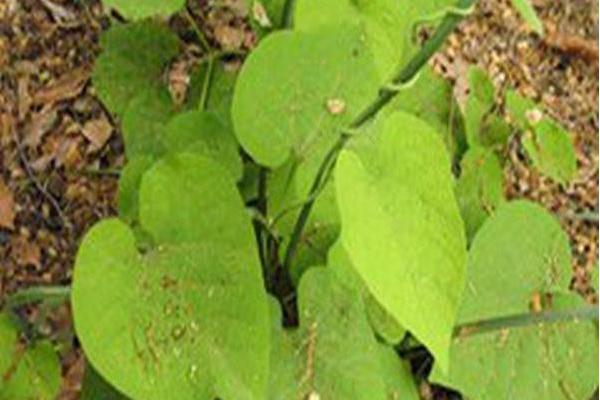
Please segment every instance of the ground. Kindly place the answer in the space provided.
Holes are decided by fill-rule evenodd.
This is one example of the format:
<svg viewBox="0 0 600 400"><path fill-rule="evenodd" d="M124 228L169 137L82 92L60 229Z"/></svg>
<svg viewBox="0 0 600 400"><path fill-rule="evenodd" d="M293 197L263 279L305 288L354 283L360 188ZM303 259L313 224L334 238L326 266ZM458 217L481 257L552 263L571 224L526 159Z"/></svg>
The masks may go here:
<svg viewBox="0 0 600 400"><path fill-rule="evenodd" d="M0 261L0 300L21 287L42 284L65 284L70 281L73 262L82 234L99 219L116 215L116 191L119 171L124 162L123 147L118 125L97 99L89 79L93 63L99 51L98 38L111 20L97 0L5 0L0 3ZM597 215L598 205L598 7L597 0L534 0L548 33L544 40L532 34L506 0L481 0L474 14L460 27L436 62L438 69L452 82L459 98L463 89L466 66L475 63L487 69L498 87L515 87L524 95L543 104L551 114L570 130L577 148L579 171L577 179L565 188L542 177L528 165L516 142L510 145L509 161L505 167L507 197L534 199L558 216L572 241L574 288L594 300L588 288L589 275L598 257L598 221L587 214ZM234 49L251 47L254 39L238 17L243 10L214 10L201 0L190 6L197 16L202 16L209 40ZM67 351L63 356L65 378L61 398L76 398L83 362L79 352ZM190 62L198 50L191 44L182 59L174 63L168 78L175 96L184 96ZM66 307L55 314L45 329L56 335L70 324ZM34 308L26 311L35 319Z"/></svg>

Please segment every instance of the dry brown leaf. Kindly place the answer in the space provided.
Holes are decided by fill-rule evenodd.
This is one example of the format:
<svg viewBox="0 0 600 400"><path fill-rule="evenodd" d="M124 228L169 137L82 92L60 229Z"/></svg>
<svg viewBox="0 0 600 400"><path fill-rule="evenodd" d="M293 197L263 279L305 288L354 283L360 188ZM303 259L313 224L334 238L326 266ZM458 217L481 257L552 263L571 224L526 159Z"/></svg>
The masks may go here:
<svg viewBox="0 0 600 400"><path fill-rule="evenodd" d="M40 104L55 103L59 101L67 100L78 96L81 92L89 78L89 71L83 68L73 70L69 73L64 75L59 79L50 83L39 90L35 94L33 100L34 104Z"/></svg>
<svg viewBox="0 0 600 400"><path fill-rule="evenodd" d="M29 86L30 80L28 76L24 76L18 79L17 87L18 93L18 116L20 120L23 120L29 111L32 103L32 99L29 90Z"/></svg>
<svg viewBox="0 0 600 400"><path fill-rule="evenodd" d="M41 251L38 245L34 242L24 236L18 236L11 241L11 253L14 260L21 266L32 265L39 268L41 265Z"/></svg>
<svg viewBox="0 0 600 400"><path fill-rule="evenodd" d="M241 48L245 37L244 33L242 29L226 25L219 25L215 27L214 34L216 39L222 47L226 50L235 50Z"/></svg>
<svg viewBox="0 0 600 400"><path fill-rule="evenodd" d="M38 146L44 136L57 120L58 114L57 110L50 103L40 111L33 115L30 122L24 127L24 139L22 144L29 147L34 148Z"/></svg>
<svg viewBox="0 0 600 400"><path fill-rule="evenodd" d="M10 230L14 229L15 209L15 205L13 195L9 188L5 185L4 181L0 179L0 227L2 227Z"/></svg>
<svg viewBox="0 0 600 400"><path fill-rule="evenodd" d="M82 128L82 133L86 139L87 139L91 142L93 146L93 150L98 150L102 148L110 138L112 136L113 128L107 118L103 114L103 116L97 119L88 121Z"/></svg>

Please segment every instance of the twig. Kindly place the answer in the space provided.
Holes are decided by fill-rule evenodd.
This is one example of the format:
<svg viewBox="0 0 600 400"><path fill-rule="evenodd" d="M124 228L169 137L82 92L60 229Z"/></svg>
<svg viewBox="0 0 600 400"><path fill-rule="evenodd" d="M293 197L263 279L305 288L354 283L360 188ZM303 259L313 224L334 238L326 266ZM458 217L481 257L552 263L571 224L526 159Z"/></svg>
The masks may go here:
<svg viewBox="0 0 600 400"><path fill-rule="evenodd" d="M598 306L592 306L590 305L567 310L545 311L547 312L521 314L479 321L460 325L455 328L453 332L453 337L464 337L512 328L517 328L540 324L548 324L562 322L589 320L598 320Z"/></svg>
<svg viewBox="0 0 600 400"><path fill-rule="evenodd" d="M528 313L489 319L459 325L454 328L452 337L457 338L464 338L475 335L510 329L524 328L533 325L558 323L562 322L591 321L599 319L598 312L598 306L593 306L589 305L568 310L547 311L539 313ZM422 356L427 350L420 342L404 340L394 348L401 357L410 359L416 356ZM409 334L408 338L413 338Z"/></svg>
<svg viewBox="0 0 600 400"><path fill-rule="evenodd" d="M328 175L328 171L332 170L339 154L351 136L343 133L349 131L354 132L373 117L399 93L398 89L407 84L419 73L420 69L424 66L443 44L447 38L466 14L459 12L453 12L446 15L433 35L423 46L417 54L409 61L407 65L398 71L390 84L386 85L381 89L377 98L358 115L342 133L337 141L330 150L320 166L310 191L309 198L313 196L319 189ZM288 270L296 254L302 232L307 222L315 200L311 199L303 206L296 222L284 259L284 269ZM471 10L477 0L459 0L454 10Z"/></svg>
<svg viewBox="0 0 600 400"><path fill-rule="evenodd" d="M68 286L41 286L37 287L31 287L20 290L11 295L5 302L5 307L9 309L13 309L20 306L41 301L54 304L58 304L66 301L70 298L71 288Z"/></svg>
<svg viewBox="0 0 600 400"><path fill-rule="evenodd" d="M61 219L64 226L68 226L69 223L58 202L42 185L37 178L31 167L29 162L22 147L22 145L16 133L14 135L14 139L21 163L22 163L29 178L34 184L37 189L47 200L55 210L60 219Z"/></svg>

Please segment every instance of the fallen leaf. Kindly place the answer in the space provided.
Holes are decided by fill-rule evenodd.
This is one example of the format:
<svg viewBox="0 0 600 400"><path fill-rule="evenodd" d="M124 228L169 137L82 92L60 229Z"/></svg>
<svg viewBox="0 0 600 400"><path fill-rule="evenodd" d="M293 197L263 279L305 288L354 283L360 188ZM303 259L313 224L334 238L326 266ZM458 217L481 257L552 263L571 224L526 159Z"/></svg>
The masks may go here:
<svg viewBox="0 0 600 400"><path fill-rule="evenodd" d="M43 137L54 124L57 120L58 114L57 110L51 105L46 105L41 111L34 113L29 123L24 127L24 139L22 144L31 148L35 148L40 144Z"/></svg>
<svg viewBox="0 0 600 400"><path fill-rule="evenodd" d="M90 76L89 71L83 68L78 68L67 74L63 75L60 79L56 80L45 86L36 92L33 99L33 103L38 104L57 103L55 102L71 99L79 95L83 89Z"/></svg>
<svg viewBox="0 0 600 400"><path fill-rule="evenodd" d="M11 247L12 251L11 252L13 258L20 266L32 265L39 268L41 265L41 251L38 245L34 242L24 236L20 236L12 240Z"/></svg>
<svg viewBox="0 0 600 400"><path fill-rule="evenodd" d="M239 28L232 27L227 25L220 25L215 28L214 34L216 39L222 47L226 50L235 50L241 48L244 41L244 32Z"/></svg>
<svg viewBox="0 0 600 400"><path fill-rule="evenodd" d="M9 189L5 184L3 180L0 179L0 227L6 228L11 230L14 229L15 210L15 206L14 199L12 193Z"/></svg>
<svg viewBox="0 0 600 400"><path fill-rule="evenodd" d="M30 80L28 76L25 76L18 79L17 85L18 99L18 116L20 120L23 120L27 114L30 108L32 103L32 99L29 90L29 86Z"/></svg>
<svg viewBox="0 0 600 400"><path fill-rule="evenodd" d="M93 146L93 150L98 150L102 148L110 138L112 136L113 128L107 118L103 115L101 118L89 121L83 126L82 131L83 135L91 142Z"/></svg>

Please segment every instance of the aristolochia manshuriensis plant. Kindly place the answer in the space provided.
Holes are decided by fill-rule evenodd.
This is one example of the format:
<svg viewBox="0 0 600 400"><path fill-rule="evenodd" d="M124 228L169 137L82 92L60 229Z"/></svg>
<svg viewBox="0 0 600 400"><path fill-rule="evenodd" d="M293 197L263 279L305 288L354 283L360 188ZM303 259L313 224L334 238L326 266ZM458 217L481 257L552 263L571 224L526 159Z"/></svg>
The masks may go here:
<svg viewBox="0 0 600 400"><path fill-rule="evenodd" d="M92 78L99 97L121 123L128 162L120 176L119 218L100 222L84 237L75 266L71 297L76 333L89 362L82 393L83 399L418 399L417 382L425 380L447 386L475 399L588 399L597 385L597 311L569 292L570 246L557 221L542 208L526 201L507 202L503 197L501 156L510 136L517 133L535 168L564 184L577 172L568 135L532 103L511 92L499 105L493 85L479 69L470 70L471 91L462 113L453 99L451 87L426 65L459 21L472 9L474 1L343 0L249 1L249 18L262 39L237 72L226 71L218 58L225 54L198 37L207 54L193 76L186 102L174 103L161 76L181 45L162 18L183 8L184 0L152 1L110 0L105 5L116 8L130 22L116 23L101 37L102 50ZM0 323L5 378L0 385L0 398L52 398L57 391L57 361L45 342L25 349L8 319ZM436 31L421 47L413 40L414 24L441 15ZM11 305L45 297L34 291ZM24 385L31 374L43 379L43 384Z"/></svg>

